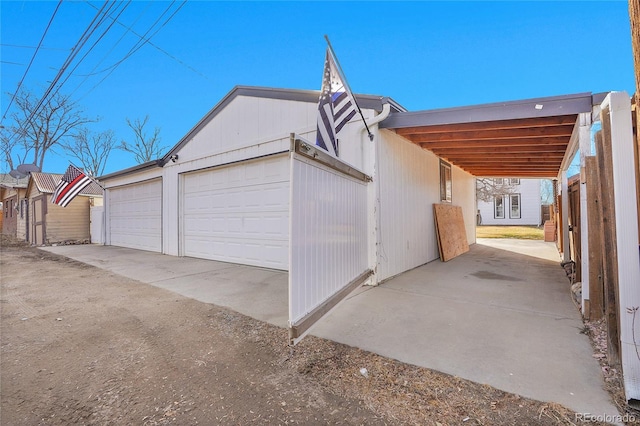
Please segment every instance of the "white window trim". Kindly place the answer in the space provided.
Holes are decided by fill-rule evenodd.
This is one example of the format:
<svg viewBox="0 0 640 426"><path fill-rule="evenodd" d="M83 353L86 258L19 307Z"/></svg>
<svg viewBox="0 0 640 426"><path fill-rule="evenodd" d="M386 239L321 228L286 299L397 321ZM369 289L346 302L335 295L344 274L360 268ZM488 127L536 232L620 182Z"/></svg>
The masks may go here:
<svg viewBox="0 0 640 426"><path fill-rule="evenodd" d="M509 218L512 219L521 219L522 217L522 204L521 206L522 199L521 194L517 193L519 194L510 194L509 197ZM513 215L513 201L514 197L518 199L518 214L517 216Z"/></svg>
<svg viewBox="0 0 640 426"><path fill-rule="evenodd" d="M505 217L505 197L503 196L496 196L495 195L493 205L494 203L494 219L504 219ZM502 202L502 214L498 216L498 207L497 200L499 200L499 198Z"/></svg>

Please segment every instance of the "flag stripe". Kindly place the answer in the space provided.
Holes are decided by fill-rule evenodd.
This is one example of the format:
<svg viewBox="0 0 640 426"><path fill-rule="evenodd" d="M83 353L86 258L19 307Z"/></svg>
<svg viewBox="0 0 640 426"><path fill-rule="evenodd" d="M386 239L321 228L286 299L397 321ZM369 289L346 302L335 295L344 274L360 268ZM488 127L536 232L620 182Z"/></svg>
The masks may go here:
<svg viewBox="0 0 640 426"><path fill-rule="evenodd" d="M344 83L337 69L336 64L329 47L326 52L322 86L318 106L318 111L316 145L326 150L331 154L337 156L339 155L339 145L338 134L344 127L357 113L355 100Z"/></svg>
<svg viewBox="0 0 640 426"><path fill-rule="evenodd" d="M80 170L71 164L58 183L51 199L52 203L65 207L84 189L91 183L91 179Z"/></svg>

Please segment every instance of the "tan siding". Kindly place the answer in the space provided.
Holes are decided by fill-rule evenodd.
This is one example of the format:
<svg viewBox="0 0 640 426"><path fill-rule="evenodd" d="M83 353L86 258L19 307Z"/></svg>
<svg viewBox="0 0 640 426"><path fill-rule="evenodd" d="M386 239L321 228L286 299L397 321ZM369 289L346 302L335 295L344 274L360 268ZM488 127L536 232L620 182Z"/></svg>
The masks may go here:
<svg viewBox="0 0 640 426"><path fill-rule="evenodd" d="M47 207L48 210L46 220L46 237L48 242L52 243L70 240L81 240L90 238L89 197L78 196L65 208L55 205L49 203Z"/></svg>

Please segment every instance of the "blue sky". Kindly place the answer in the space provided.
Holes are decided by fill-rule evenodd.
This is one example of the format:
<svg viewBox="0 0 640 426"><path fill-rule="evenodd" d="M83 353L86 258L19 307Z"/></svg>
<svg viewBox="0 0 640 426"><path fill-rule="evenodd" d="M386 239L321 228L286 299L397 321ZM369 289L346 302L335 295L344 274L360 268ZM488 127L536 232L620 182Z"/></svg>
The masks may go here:
<svg viewBox="0 0 640 426"><path fill-rule="evenodd" d="M390 96L410 111L575 93L620 90L634 93L633 67L627 3L623 1L585 2L225 2L193 1L187 1L150 41L130 56L126 54L141 39L132 33L144 34L167 8L169 17L183 3L132 1L104 37L89 51L106 24L92 36L68 69L76 68L59 91L69 95L85 108L86 115L102 119L90 127L95 131L114 130L119 140L132 137L125 120L150 116L149 125L160 127L164 146L171 147L236 84L316 90L320 88L325 48L324 34L328 34L354 92ZM4 1L0 2L1 24L1 114L5 111L58 2ZM103 3L95 1L63 1L25 81L23 86L40 95L50 83ZM107 173L135 165L132 155L114 150L106 168ZM69 161L62 155L50 154L45 161L45 171L63 172ZM119 63L113 72L100 72Z"/></svg>

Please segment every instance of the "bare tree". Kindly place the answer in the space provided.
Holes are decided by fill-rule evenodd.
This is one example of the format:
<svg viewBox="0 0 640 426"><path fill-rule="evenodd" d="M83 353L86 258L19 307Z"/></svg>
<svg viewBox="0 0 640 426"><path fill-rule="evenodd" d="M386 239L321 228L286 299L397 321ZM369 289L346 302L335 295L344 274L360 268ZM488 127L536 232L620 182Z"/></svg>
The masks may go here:
<svg viewBox="0 0 640 426"><path fill-rule="evenodd" d="M153 132L150 136L145 129L148 122L149 116L147 115L143 120L137 119L133 122L127 117L127 124L134 132L134 142L122 141L118 148L134 154L135 160L139 163L144 163L150 161L159 159L165 150L166 146L161 145L160 128L155 127Z"/></svg>
<svg viewBox="0 0 640 426"><path fill-rule="evenodd" d="M95 121L85 117L81 108L67 96L56 93L46 99L41 103L32 92L23 90L15 97L16 111L11 116L15 124L10 130L11 135L6 144L6 149L20 151L26 161L27 157L32 155L32 163L36 165L42 169L47 152L73 134L76 128L90 122ZM3 141L3 151L5 151L5 146Z"/></svg>
<svg viewBox="0 0 640 426"><path fill-rule="evenodd" d="M9 170L14 170L17 166L26 162L27 155L29 154L29 147L23 146L24 139L15 137L11 138L12 134L7 129L3 128L0 131L0 154L2 157L0 161L4 162L8 166Z"/></svg>
<svg viewBox="0 0 640 426"><path fill-rule="evenodd" d="M516 192L516 186L510 184L510 180L501 178L498 179L494 178L476 178L476 197L478 201L492 202L497 197L508 195Z"/></svg>
<svg viewBox="0 0 640 426"><path fill-rule="evenodd" d="M116 138L113 131L109 130L99 133L95 133L86 128L80 128L70 142L61 144L65 152L78 160L86 172L92 176L99 176L103 174L106 163L111 151L116 145Z"/></svg>

